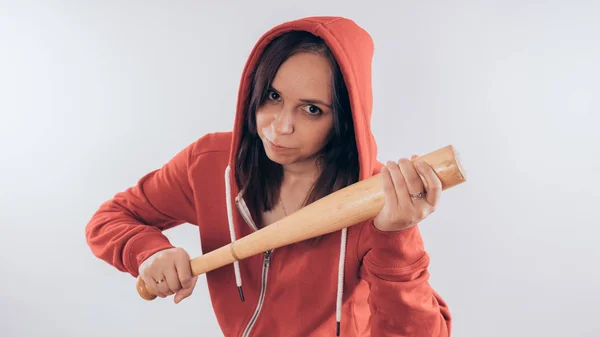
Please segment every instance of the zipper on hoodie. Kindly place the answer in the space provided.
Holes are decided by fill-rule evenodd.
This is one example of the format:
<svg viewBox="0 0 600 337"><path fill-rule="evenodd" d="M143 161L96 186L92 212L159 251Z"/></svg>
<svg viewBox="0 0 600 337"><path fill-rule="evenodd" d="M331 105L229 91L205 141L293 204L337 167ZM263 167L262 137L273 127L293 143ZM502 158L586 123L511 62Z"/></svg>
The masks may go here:
<svg viewBox="0 0 600 337"><path fill-rule="evenodd" d="M271 256L274 250L273 249L265 252L263 255L262 276L261 281L261 290L259 296L258 302L255 311L243 332L242 337L248 337L254 325L260 314L264 301L266 290L268 277L268 271L270 266ZM252 220L250 213L243 199L238 196L235 200L237 206L241 214L245 221L254 231L258 230L256 226Z"/></svg>
<svg viewBox="0 0 600 337"><path fill-rule="evenodd" d="M270 259L272 251L271 250L264 253L262 273L261 291L259 297L258 303L254 313L244 331L241 337L248 337L261 311L264 301L267 283L267 275L270 264Z"/></svg>

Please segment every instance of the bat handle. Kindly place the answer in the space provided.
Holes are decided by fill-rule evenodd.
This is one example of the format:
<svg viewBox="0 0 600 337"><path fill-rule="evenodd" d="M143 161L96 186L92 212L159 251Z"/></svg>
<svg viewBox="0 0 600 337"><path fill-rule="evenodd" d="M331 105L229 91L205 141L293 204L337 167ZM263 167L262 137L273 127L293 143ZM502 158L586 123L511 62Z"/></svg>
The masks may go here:
<svg viewBox="0 0 600 337"><path fill-rule="evenodd" d="M190 265L192 276L197 276L218 268L232 263L237 259L233 256L237 255L232 244L229 244L196 257L190 260ZM148 290L144 281L139 275L136 284L136 288L139 296L148 301L154 300L157 296ZM242 254L239 258L244 258L248 256Z"/></svg>

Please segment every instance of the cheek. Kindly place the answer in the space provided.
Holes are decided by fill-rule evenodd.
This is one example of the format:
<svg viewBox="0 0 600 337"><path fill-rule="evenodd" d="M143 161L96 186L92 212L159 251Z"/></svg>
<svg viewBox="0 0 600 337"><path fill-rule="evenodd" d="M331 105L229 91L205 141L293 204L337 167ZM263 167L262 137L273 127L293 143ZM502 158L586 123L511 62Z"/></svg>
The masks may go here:
<svg viewBox="0 0 600 337"><path fill-rule="evenodd" d="M313 123L304 129L305 139L310 140L312 150L318 150L326 145L329 136L333 127L332 122L328 121L323 121L323 123L319 123L317 124Z"/></svg>

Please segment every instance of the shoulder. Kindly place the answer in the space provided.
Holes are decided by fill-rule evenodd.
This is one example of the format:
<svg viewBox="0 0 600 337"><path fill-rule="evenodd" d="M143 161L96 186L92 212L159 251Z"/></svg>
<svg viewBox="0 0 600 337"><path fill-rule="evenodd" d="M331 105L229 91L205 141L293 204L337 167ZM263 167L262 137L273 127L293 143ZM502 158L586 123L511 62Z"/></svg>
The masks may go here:
<svg viewBox="0 0 600 337"><path fill-rule="evenodd" d="M232 132L217 132L206 134L197 139L186 147L178 156L180 159L176 160L181 163L182 174L184 174L196 190L200 186L205 189L209 186L216 186L215 181L221 179L225 168L228 164L232 137Z"/></svg>
<svg viewBox="0 0 600 337"><path fill-rule="evenodd" d="M189 147L191 157L196 158L211 154L218 155L228 155L230 151L231 144L232 138L232 132L230 131L228 132L221 132L209 133L199 138L193 143Z"/></svg>

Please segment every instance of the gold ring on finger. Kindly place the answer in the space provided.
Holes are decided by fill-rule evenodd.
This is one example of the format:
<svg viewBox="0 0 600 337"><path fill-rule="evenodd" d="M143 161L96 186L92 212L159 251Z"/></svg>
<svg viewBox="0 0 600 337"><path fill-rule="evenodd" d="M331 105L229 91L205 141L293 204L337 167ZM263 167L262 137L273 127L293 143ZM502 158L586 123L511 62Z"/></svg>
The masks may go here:
<svg viewBox="0 0 600 337"><path fill-rule="evenodd" d="M421 200L425 198L426 192L418 192L416 193L411 193L411 198L414 199Z"/></svg>

